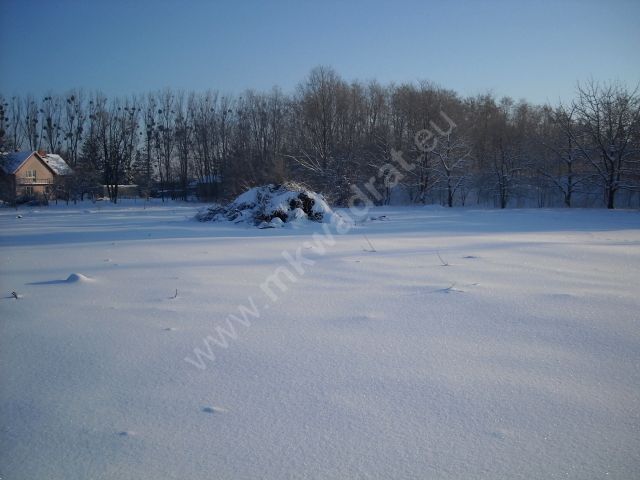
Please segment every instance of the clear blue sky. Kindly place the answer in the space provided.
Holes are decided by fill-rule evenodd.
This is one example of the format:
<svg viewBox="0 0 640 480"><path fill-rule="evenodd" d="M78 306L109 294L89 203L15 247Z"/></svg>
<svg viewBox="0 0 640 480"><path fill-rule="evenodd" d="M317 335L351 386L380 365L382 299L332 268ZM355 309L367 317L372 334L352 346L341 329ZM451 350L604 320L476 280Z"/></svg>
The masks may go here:
<svg viewBox="0 0 640 480"><path fill-rule="evenodd" d="M0 0L0 91L5 95L30 93L63 92L73 87L102 91L110 95L141 93L166 87L202 91L210 88L236 94L247 88L262 90L278 85L290 92L314 65L331 65L347 80L376 78L382 83L427 79L468 96L490 90L497 94L543 102L572 97L577 79L618 79L634 87L640 80L640 0L564 1L390 1L258 1L79 0Z"/></svg>

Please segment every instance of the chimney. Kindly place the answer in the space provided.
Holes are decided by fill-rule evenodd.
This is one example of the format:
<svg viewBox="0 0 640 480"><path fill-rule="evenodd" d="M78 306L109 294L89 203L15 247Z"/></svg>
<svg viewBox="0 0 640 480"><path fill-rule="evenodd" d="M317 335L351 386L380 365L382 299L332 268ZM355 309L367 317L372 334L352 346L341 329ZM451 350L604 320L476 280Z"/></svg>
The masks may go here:
<svg viewBox="0 0 640 480"><path fill-rule="evenodd" d="M46 150L41 149L40 148L37 152L40 157L44 158L47 154Z"/></svg>

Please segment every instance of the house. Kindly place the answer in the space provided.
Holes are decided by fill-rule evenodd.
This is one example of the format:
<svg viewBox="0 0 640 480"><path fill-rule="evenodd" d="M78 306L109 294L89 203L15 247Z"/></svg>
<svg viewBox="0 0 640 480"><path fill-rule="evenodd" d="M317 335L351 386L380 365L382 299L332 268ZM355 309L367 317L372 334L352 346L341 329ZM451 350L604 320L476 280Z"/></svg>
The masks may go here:
<svg viewBox="0 0 640 480"><path fill-rule="evenodd" d="M41 198L47 200L58 194L57 186L61 185L63 179L72 174L72 170L59 155L47 154L43 151L20 151L0 154L0 196L2 200L13 203L22 199Z"/></svg>

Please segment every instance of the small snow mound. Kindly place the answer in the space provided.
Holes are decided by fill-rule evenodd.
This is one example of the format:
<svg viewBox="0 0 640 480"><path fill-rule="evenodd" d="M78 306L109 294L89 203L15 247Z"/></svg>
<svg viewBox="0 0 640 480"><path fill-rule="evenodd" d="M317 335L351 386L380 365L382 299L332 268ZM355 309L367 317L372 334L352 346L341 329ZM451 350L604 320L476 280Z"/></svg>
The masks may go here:
<svg viewBox="0 0 640 480"><path fill-rule="evenodd" d="M340 221L340 217L334 213L325 200L323 196L294 183L288 183L280 185L271 184L250 189L239 196L232 202L225 206L212 206L200 211L195 218L200 221L231 221L237 223L247 223L262 228L278 228L283 226L287 223L298 223L302 221L311 221L325 223Z"/></svg>
<svg viewBox="0 0 640 480"><path fill-rule="evenodd" d="M82 274L76 273L72 273L67 277L66 282L68 283L89 282L93 281L94 280Z"/></svg>

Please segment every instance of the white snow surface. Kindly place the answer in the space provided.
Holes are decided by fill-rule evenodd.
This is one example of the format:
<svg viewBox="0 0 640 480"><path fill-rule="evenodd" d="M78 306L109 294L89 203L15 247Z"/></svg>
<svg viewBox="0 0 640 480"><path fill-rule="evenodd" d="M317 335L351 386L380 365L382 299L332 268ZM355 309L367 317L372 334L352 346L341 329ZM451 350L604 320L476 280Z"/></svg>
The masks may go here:
<svg viewBox="0 0 640 480"><path fill-rule="evenodd" d="M324 245L319 237L329 225L309 222L298 229L257 229L253 226L192 221L196 209L188 204L101 206L87 205L25 209L0 209L0 475L4 479L155 479L334 478L459 479L638 478L640 466L640 213L635 211L573 210L474 210L412 207L375 209L345 235L334 233L335 245ZM281 274L285 288L274 301L259 286L281 266L294 273L295 282ZM214 360L202 358L203 370L189 362L208 336ZM283 250L295 258L297 249L307 262L299 265L302 275L282 257ZM251 309L250 296L259 314L242 321L239 305ZM75 271L92 281L65 281Z"/></svg>

